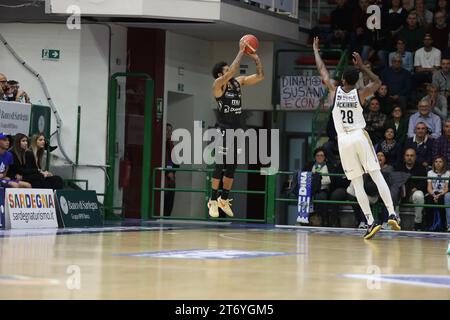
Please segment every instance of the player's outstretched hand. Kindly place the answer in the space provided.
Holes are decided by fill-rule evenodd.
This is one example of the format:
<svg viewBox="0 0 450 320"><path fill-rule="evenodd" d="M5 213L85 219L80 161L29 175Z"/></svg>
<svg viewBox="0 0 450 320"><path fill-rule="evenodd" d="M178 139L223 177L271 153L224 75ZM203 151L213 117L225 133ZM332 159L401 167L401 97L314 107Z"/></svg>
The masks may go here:
<svg viewBox="0 0 450 320"><path fill-rule="evenodd" d="M313 42L313 49L316 53L317 52L320 50L319 45L319 37L315 36L317 37L314 37Z"/></svg>
<svg viewBox="0 0 450 320"><path fill-rule="evenodd" d="M354 65L358 67L359 68L361 68L363 65L362 59L360 55L358 54L360 53L355 52L354 51L352 55L353 59L352 58Z"/></svg>
<svg viewBox="0 0 450 320"><path fill-rule="evenodd" d="M239 48L240 52L244 52L246 47L247 47L247 42L243 40L240 40L239 44Z"/></svg>

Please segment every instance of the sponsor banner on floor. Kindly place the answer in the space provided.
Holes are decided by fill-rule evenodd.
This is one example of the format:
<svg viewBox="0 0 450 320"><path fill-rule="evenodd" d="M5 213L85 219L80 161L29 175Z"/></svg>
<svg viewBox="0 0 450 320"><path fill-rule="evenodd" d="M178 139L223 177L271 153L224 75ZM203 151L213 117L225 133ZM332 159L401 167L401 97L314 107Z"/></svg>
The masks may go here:
<svg viewBox="0 0 450 320"><path fill-rule="evenodd" d="M100 211L96 193L95 191L67 190L56 190L56 200L57 200L59 216L61 224L64 228L73 227L88 227L103 226L103 220Z"/></svg>
<svg viewBox="0 0 450 320"><path fill-rule="evenodd" d="M8 188L5 192L5 207L6 211L5 218L5 223L6 229L18 229L41 228L58 228L55 201L53 191L50 189L14 189Z"/></svg>

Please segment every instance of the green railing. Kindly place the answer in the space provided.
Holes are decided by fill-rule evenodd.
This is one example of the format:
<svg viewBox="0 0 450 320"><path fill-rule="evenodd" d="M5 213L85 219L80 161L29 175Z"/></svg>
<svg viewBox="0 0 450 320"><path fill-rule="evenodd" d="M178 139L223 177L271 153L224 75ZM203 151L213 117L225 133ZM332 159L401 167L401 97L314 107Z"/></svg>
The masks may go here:
<svg viewBox="0 0 450 320"><path fill-rule="evenodd" d="M276 203L298 203L298 198L288 198L278 197L276 190L277 178L282 175L294 175L296 172L286 171L279 171L275 174L265 176L265 181L264 190L232 190L232 194L258 194L264 197L264 211L262 219L228 218L209 218L207 204L211 194L211 181L213 169L172 168L154 168L154 173L152 176L152 194L151 192L152 201L150 218L157 219L178 219L183 220L214 221L226 221L239 222L262 223L275 224L275 217ZM196 193L201 193L205 194L204 201L204 217L171 216L155 215L155 193L165 191L185 192ZM164 172L169 171L181 172L202 173L206 174L205 183L205 188L168 188L156 187L156 171ZM355 201L319 200L313 199L313 203L318 204L347 205L359 204ZM450 208L450 205L401 203L401 207L447 208ZM261 174L259 170L236 170L236 173ZM423 179L446 180L450 180L450 178L431 178L425 177L413 176L409 179ZM381 204L382 203L378 202L372 206L375 217L379 212ZM344 177L345 174L321 173L322 176L329 176Z"/></svg>

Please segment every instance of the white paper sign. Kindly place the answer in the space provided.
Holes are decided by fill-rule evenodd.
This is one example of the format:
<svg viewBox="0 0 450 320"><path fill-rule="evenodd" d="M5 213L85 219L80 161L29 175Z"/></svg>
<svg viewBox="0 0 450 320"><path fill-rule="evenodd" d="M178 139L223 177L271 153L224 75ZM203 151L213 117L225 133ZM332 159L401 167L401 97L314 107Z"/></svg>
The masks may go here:
<svg viewBox="0 0 450 320"><path fill-rule="evenodd" d="M314 110L318 108L325 93L325 88L320 77L318 76L285 76L280 78L280 108L283 110L298 110L305 111Z"/></svg>

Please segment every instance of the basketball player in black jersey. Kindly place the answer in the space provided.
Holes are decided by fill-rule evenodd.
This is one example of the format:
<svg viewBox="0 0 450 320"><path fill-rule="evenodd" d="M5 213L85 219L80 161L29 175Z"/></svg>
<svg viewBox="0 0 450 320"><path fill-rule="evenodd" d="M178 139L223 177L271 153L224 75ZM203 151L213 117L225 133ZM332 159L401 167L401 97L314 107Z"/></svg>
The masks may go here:
<svg viewBox="0 0 450 320"><path fill-rule="evenodd" d="M261 63L260 59L256 53L250 54L244 52L247 45L244 41L240 41L239 46L239 52L230 67L226 62L220 62L215 65L212 72L215 79L213 86L213 94L218 104L217 128L223 136L223 146L215 150L222 156L222 164L216 162L212 180L212 197L208 203L209 213L210 217L219 217L218 208L221 208L230 218L233 214L228 196L233 184L234 174L236 167L237 149L236 142L234 145L234 150L227 150L226 145L226 129L243 129L241 103L241 87L255 85L264 79L263 67ZM234 78L244 54L245 54L255 61L256 67L256 74L248 76L241 76ZM233 161L227 161L227 152L233 152ZM223 190L220 196L218 191L221 178L223 183Z"/></svg>

